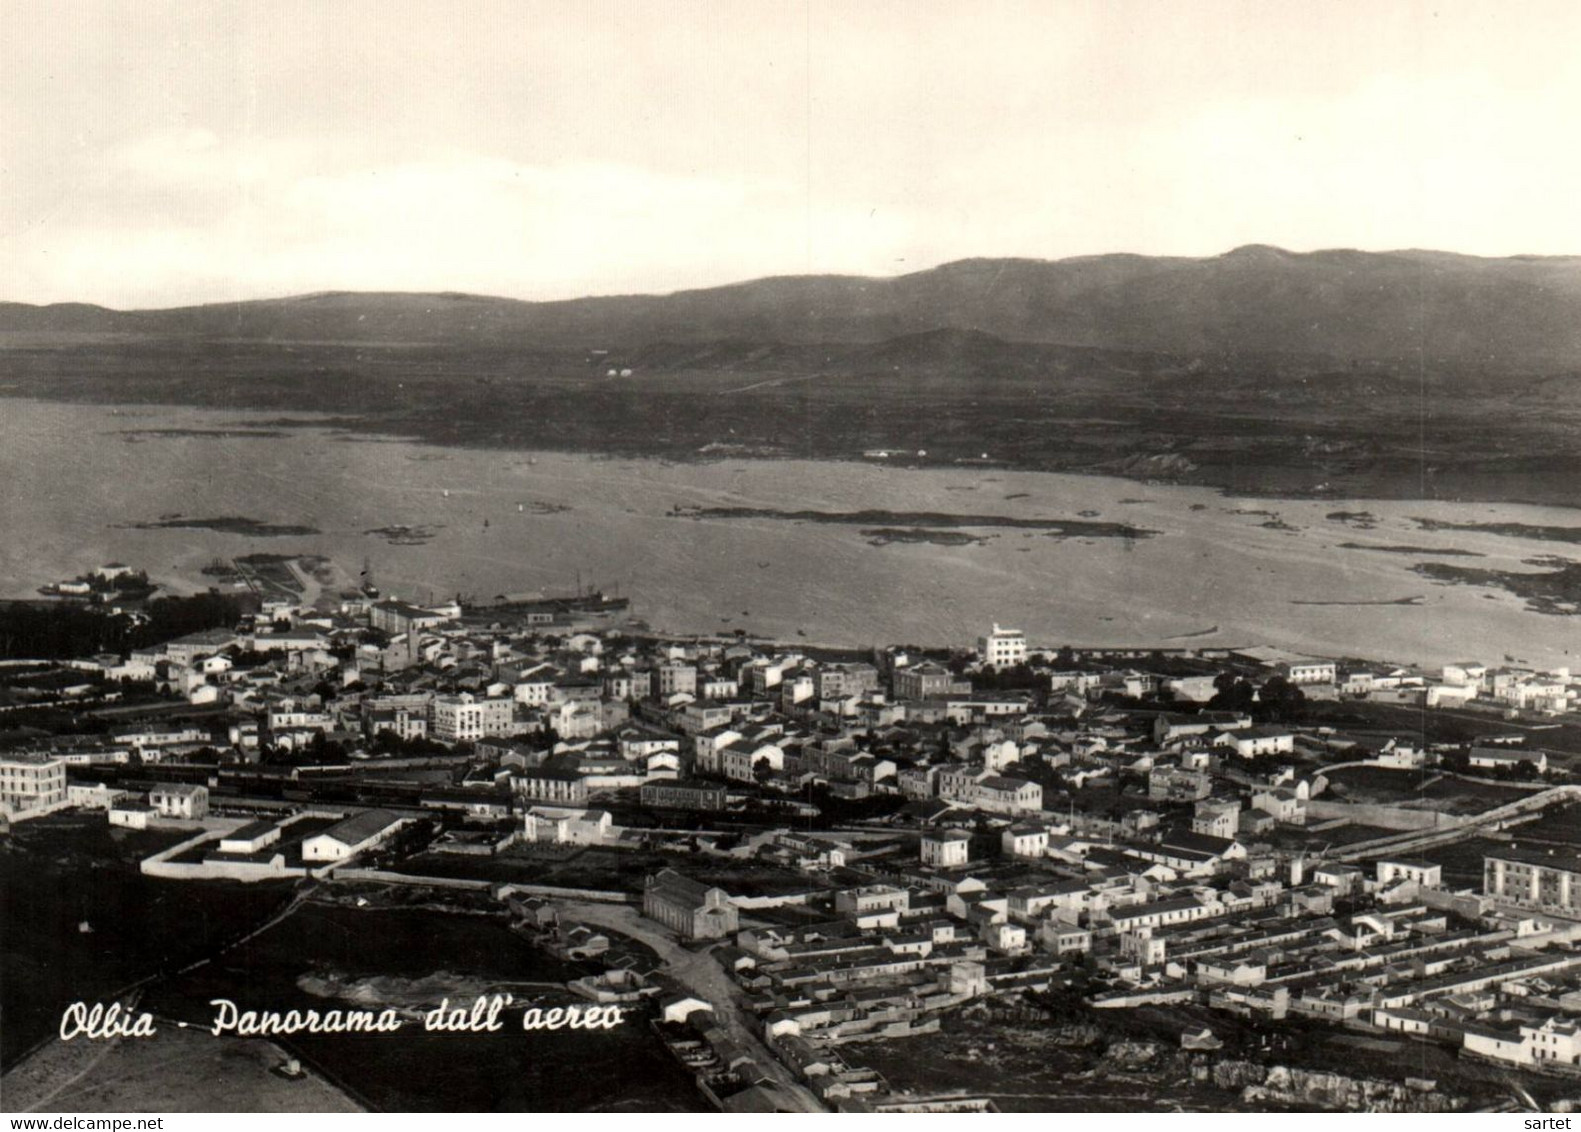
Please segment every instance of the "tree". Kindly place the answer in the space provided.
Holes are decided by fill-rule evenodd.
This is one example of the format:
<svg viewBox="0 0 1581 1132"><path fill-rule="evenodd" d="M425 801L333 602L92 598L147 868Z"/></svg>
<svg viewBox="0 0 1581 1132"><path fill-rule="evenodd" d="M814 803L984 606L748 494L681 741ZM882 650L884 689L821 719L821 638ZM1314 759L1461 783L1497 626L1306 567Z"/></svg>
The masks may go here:
<svg viewBox="0 0 1581 1132"><path fill-rule="evenodd" d="M298 749L296 762L307 765L331 765L345 762L347 755L346 747L338 741L329 740L324 732L316 731L306 747Z"/></svg>
<svg viewBox="0 0 1581 1132"><path fill-rule="evenodd" d="M1256 701L1256 691L1247 680L1225 674L1215 680L1215 687L1220 689L1207 705L1210 709L1217 710L1251 713Z"/></svg>
<svg viewBox="0 0 1581 1132"><path fill-rule="evenodd" d="M1442 754L1439 761L1441 766L1450 773L1465 774L1470 770L1469 753L1457 750Z"/></svg>
<svg viewBox="0 0 1581 1132"><path fill-rule="evenodd" d="M1299 717L1307 699L1301 689L1282 676L1276 675L1265 681L1260 693L1260 717L1272 721L1287 721Z"/></svg>

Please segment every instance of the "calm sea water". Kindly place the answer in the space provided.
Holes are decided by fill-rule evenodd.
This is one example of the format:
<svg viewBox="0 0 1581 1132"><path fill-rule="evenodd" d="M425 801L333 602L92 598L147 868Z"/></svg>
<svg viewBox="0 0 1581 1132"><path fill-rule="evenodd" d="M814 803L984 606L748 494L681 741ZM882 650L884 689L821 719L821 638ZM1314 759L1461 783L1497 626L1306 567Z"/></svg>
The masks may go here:
<svg viewBox="0 0 1581 1132"><path fill-rule="evenodd" d="M433 446L298 427L274 435L220 436L216 430L268 429L268 415L186 409L115 408L8 399L0 403L0 590L12 597L115 558L142 567L174 590L198 589L208 561L258 551L328 554L349 583L367 560L383 589L408 597L568 591L580 580L633 597L637 614L659 628L686 633L754 632L788 640L863 645L879 642L967 643L993 621L1025 628L1038 644L1154 645L1266 643L1319 653L1427 663L1510 654L1540 665L1569 664L1573 620L1528 612L1519 598L1484 588L1437 585L1408 569L1423 556L1341 548L1344 542L1470 550L1486 557L1440 559L1484 568L1533 569L1522 560L1573 551L1568 544L1418 528L1414 518L1581 526L1576 511L1516 505L1233 498L1202 488L1159 486L1101 477L981 470L910 470L852 463L742 460L692 464ZM880 509L1059 519L1094 517L1157 530L1151 539L1068 538L1002 528L980 545L871 544L858 528L767 519L707 521L675 516L674 508L697 505L829 510ZM318 528L310 537L258 538L201 530L139 530L129 525L173 515L236 516ZM394 545L371 530L398 525L434 529L425 545ZM1338 509L1370 511L1377 525L1364 531L1325 517ZM1421 597L1418 605L1378 604Z"/></svg>

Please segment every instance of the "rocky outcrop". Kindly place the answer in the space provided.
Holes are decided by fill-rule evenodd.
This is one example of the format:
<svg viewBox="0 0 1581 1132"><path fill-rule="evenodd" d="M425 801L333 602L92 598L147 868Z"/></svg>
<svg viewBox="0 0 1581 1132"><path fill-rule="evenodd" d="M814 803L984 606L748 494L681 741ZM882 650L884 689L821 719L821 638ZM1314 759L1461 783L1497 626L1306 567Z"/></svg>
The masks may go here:
<svg viewBox="0 0 1581 1132"><path fill-rule="evenodd" d="M1187 475L1197 470L1199 466L1182 454L1167 453L1137 453L1106 463L1102 467L1122 475L1152 479L1171 479Z"/></svg>
<svg viewBox="0 0 1581 1132"><path fill-rule="evenodd" d="M1241 1090L1241 1101L1251 1106L1267 1104L1313 1106L1333 1111L1356 1112L1445 1112L1458 1110L1463 1102L1460 1098L1399 1083L1346 1076L1341 1074L1280 1066L1267 1068L1249 1062L1228 1060L1215 1063L1211 1072L1213 1083L1221 1088Z"/></svg>
<svg viewBox="0 0 1581 1132"><path fill-rule="evenodd" d="M1105 1053L1105 1061L1111 1065L1125 1069L1137 1069L1151 1066L1158 1062L1166 1051L1153 1042L1120 1041L1109 1045Z"/></svg>
<svg viewBox="0 0 1581 1132"><path fill-rule="evenodd" d="M1054 1045L1073 1047L1089 1047L1101 1045L1105 1040L1103 1031L1098 1026L1081 1024L1066 1024L1051 1028L1051 1039Z"/></svg>

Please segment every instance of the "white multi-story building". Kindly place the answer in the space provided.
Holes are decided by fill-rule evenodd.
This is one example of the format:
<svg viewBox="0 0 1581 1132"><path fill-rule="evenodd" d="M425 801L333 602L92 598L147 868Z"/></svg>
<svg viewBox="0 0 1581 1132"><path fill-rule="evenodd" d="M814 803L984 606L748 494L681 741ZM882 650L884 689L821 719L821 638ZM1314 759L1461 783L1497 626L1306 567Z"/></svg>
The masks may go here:
<svg viewBox="0 0 1581 1132"><path fill-rule="evenodd" d="M928 832L923 835L921 843L921 859L924 864L945 868L968 864L970 853L970 835L962 831L953 830L942 832Z"/></svg>
<svg viewBox="0 0 1581 1132"><path fill-rule="evenodd" d="M1298 685L1307 684L1332 684L1336 682L1337 674L1337 666L1334 662L1313 659L1290 660L1280 666L1289 683Z"/></svg>
<svg viewBox="0 0 1581 1132"><path fill-rule="evenodd" d="M661 698L678 693L697 695L698 670L689 664L661 664L656 670L658 694Z"/></svg>
<svg viewBox="0 0 1581 1132"><path fill-rule="evenodd" d="M1226 800L1203 799L1196 802L1191 827L1193 833L1220 838L1233 839L1239 831L1240 802L1234 799Z"/></svg>
<svg viewBox="0 0 1581 1132"><path fill-rule="evenodd" d="M1485 665L1472 661L1442 665L1441 676L1444 683L1454 685L1471 685L1480 686L1486 677L1487 669Z"/></svg>
<svg viewBox="0 0 1581 1132"><path fill-rule="evenodd" d="M559 844L598 845L605 843L611 836L612 818L608 811L543 807L532 807L525 814L523 820L523 838L529 842L547 842Z"/></svg>
<svg viewBox="0 0 1581 1132"><path fill-rule="evenodd" d="M588 785L584 776L575 771L556 767L535 768L511 775L510 782L513 793L518 797L526 800L579 807L585 806L588 795Z"/></svg>
<svg viewBox="0 0 1581 1132"><path fill-rule="evenodd" d="M905 912L909 909L910 890L887 884L873 884L843 890L835 893L835 908L837 913L843 916L857 916L879 911L892 911Z"/></svg>
<svg viewBox="0 0 1581 1132"><path fill-rule="evenodd" d="M1040 858L1046 855L1049 842L1049 832L1046 827L1038 826L1014 825L1001 832L1001 850L1007 855L1026 858Z"/></svg>
<svg viewBox="0 0 1581 1132"><path fill-rule="evenodd" d="M988 775L978 782L976 796L970 804L979 809L994 813L1012 816L1040 812L1042 808L1042 786L1035 782L1010 776Z"/></svg>
<svg viewBox="0 0 1581 1132"><path fill-rule="evenodd" d="M995 668L1011 667L1025 662L1028 654L1025 634L1019 630L1002 627L995 623L990 634L978 639L979 660L982 665Z"/></svg>
<svg viewBox="0 0 1581 1132"><path fill-rule="evenodd" d="M299 707L295 705L283 705L269 709L267 717L268 727L273 732L308 729L328 731L335 729L336 722L333 716L325 711Z"/></svg>
<svg viewBox="0 0 1581 1132"><path fill-rule="evenodd" d="M552 671L542 671L525 675L513 684L513 693L516 701L529 706L540 706L548 704L554 691L554 675Z"/></svg>
<svg viewBox="0 0 1581 1132"><path fill-rule="evenodd" d="M513 700L503 698L495 699L479 698L469 693L435 697L432 707L432 736L442 742L474 741L489 736L502 736L511 733L514 714Z"/></svg>
<svg viewBox="0 0 1581 1132"><path fill-rule="evenodd" d="M1214 739L1214 745L1232 747L1240 757L1249 758L1261 755L1294 752L1294 733L1282 728L1267 726L1255 726L1250 728L1219 733Z"/></svg>
<svg viewBox="0 0 1581 1132"><path fill-rule="evenodd" d="M1425 887L1440 887L1442 883L1442 866L1431 862L1413 859L1384 859L1376 862L1376 880L1383 885L1398 880L1414 881Z"/></svg>
<svg viewBox="0 0 1581 1132"><path fill-rule="evenodd" d="M1473 1024L1466 1027L1463 1039L1463 1049L1484 1057L1523 1065L1556 1063L1573 1066L1581 1063L1581 1026L1570 1018L1552 1017L1540 1025L1520 1024L1512 1030L1485 1024ZM1390 1028L1409 1029L1408 1020L1402 1020L1401 1024Z"/></svg>
<svg viewBox="0 0 1581 1132"><path fill-rule="evenodd" d="M66 762L61 758L34 753L17 753L0 756L0 810L8 814L15 814L65 803L67 799Z"/></svg>
<svg viewBox="0 0 1581 1132"><path fill-rule="evenodd" d="M744 738L739 731L727 727L712 731L703 732L694 736L694 766L698 773L717 774L722 772L722 751L731 744Z"/></svg>
<svg viewBox="0 0 1581 1132"><path fill-rule="evenodd" d="M196 820L204 818L208 813L209 793L206 786L194 784L162 784L151 790L149 796L150 806L162 817Z"/></svg>
<svg viewBox="0 0 1581 1132"><path fill-rule="evenodd" d="M425 709L413 710L397 708L388 710L370 711L364 716L364 726L370 737L388 732L403 740L409 740L427 737L428 730L428 713Z"/></svg>

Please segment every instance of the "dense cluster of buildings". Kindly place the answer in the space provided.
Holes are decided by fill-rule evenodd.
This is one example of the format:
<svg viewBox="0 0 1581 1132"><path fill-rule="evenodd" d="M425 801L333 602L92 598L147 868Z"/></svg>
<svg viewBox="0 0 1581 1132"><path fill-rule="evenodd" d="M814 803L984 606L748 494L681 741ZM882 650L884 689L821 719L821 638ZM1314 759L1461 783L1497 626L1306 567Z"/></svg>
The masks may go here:
<svg viewBox="0 0 1581 1132"><path fill-rule="evenodd" d="M1513 848L1488 853L1481 893L1450 890L1438 865L1394 850L1388 835L1362 865L1327 858L1308 833L1338 763L1411 771L1461 759L1469 776L1551 773L1545 752L1495 739L1457 748L1305 724L1267 703L1352 698L1543 713L1568 709L1569 675L1454 665L1435 673L1360 667L1268 649L1072 652L1032 648L1021 632L994 625L971 654L885 648L846 654L750 642L637 638L588 619L484 620L453 605L426 606L354 595L330 612L274 602L249 623L98 661L101 679L150 685L191 712L121 713L107 732L44 738L0 757L0 804L11 818L72 805L102 807L117 824L204 823L215 800L202 785L163 784L132 794L92 781L97 765L293 766L292 773L434 759L457 769L457 786L426 792L419 805L503 833L446 835L455 853L654 844L615 819L632 809L704 823L726 813L761 832L730 848L693 837L698 858L783 866L807 878L799 891L744 899L682 864L649 875L639 898L644 915L686 940L723 942L716 954L746 994L774 1051L824 1098L881 1094L882 1082L832 1048L854 1039L932 1031L944 1011L976 998L1055 986L1077 961L1104 981L1099 1007L1187 1000L1274 1019L1297 1015L1418 1035L1519 1064L1581 1062L1581 1044L1566 1017L1581 959L1567 948L1563 917L1581 912L1581 859ZM316 817L231 823L162 868L210 867L235 878L346 862L386 842L409 819L377 808ZM842 805L866 835L775 824ZM795 916L760 915L792 904Z"/></svg>
<svg viewBox="0 0 1581 1132"><path fill-rule="evenodd" d="M1042 811L1045 792L1146 773L1150 798L1167 802L1211 800L1210 762L1297 754L1299 745L1343 756L1346 738L1254 722L1249 712L1204 710L1229 669L1282 679L1310 699L1354 697L1547 712L1567 705L1568 673L1539 674L1467 664L1447 666L1438 674L1362 668L1260 648L1072 656L1030 648L1023 632L994 625L968 657L890 649L841 657L726 642L641 641L615 636L593 618L482 623L452 603L429 607L354 593L331 611L274 601L243 626L197 633L130 654L79 662L106 681L137 683L211 712L205 717L118 721L104 734L54 737L34 751L72 765L177 759L205 751L241 763L324 748L354 754L428 742L452 748L466 743L495 758L513 793L525 801L578 806L597 793L700 778L742 792L795 794L813 780L850 799L896 792L1010 818ZM1297 782L1269 781L1244 809L1299 823L1306 799ZM1434 757L1414 744L1359 741L1353 754L1384 766L1421 767ZM1489 745L1468 751L1469 768L1496 771L1530 761L1538 773L1547 770L1544 754ZM718 793L648 792L650 804L720 809Z"/></svg>
<svg viewBox="0 0 1581 1132"><path fill-rule="evenodd" d="M1169 855L1017 826L1003 831L1007 853L981 863L930 856L930 843L967 845L967 834L924 834L922 863L871 855L847 873L848 882L788 901L803 911L797 918L767 919L758 900L738 914L726 893L669 870L650 880L643 911L687 939L727 941L714 954L741 987L770 1048L824 1100L881 1108L889 1097L883 1077L861 1066L860 1040L934 1033L945 1013L965 1003L1065 985L1076 963L1104 987L1093 1002L1098 1009L1187 1002L1272 1021L1296 1017L1442 1042L1470 1056L1581 1074L1581 953L1567 946L1576 928L1513 907L1497 895L1454 892L1444 886L1441 866L1408 857L1383 856L1365 866L1319 862L1309 868L1278 855L1187 838L1176 866L1159 859Z"/></svg>

